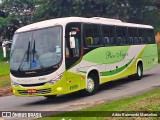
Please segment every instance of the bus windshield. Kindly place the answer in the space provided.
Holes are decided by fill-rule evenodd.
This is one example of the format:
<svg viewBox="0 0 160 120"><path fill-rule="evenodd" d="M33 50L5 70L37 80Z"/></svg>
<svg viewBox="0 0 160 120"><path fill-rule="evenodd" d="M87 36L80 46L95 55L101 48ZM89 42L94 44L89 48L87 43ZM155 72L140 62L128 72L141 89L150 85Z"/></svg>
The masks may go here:
<svg viewBox="0 0 160 120"><path fill-rule="evenodd" d="M56 65L61 61L62 57L62 52L61 54L62 48L62 28L59 26L55 26L57 27L48 28L37 30L26 32L20 33L16 33L13 38L12 48L11 49L10 62L10 66L11 70L28 71L33 70L37 70L49 67Z"/></svg>

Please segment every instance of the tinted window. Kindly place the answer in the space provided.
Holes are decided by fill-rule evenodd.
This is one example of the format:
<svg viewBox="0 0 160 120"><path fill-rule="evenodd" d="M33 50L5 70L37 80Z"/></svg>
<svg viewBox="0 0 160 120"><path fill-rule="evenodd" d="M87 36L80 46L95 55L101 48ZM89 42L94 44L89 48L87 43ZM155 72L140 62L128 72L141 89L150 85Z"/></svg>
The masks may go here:
<svg viewBox="0 0 160 120"><path fill-rule="evenodd" d="M122 43L122 36L123 38L122 31L122 27L118 26L116 28L117 40L117 45L123 44Z"/></svg>
<svg viewBox="0 0 160 120"><path fill-rule="evenodd" d="M81 23L70 23L68 24L67 24L65 32L65 53L66 61L65 59L66 65L66 69L70 68L73 64L75 64L80 58L82 45L81 47L81 40L82 42L81 35ZM74 39L75 43L75 48L71 46L71 39Z"/></svg>
<svg viewBox="0 0 160 120"><path fill-rule="evenodd" d="M75 57L79 57L80 55L81 38L81 24L79 23L69 23L66 27L66 36L65 34L66 39L65 48L66 46L65 51L66 57L70 58ZM70 43L70 37L74 37L75 43L75 48L71 48ZM71 31L72 32L75 32L75 34L70 36Z"/></svg>
<svg viewBox="0 0 160 120"><path fill-rule="evenodd" d="M84 24L84 42L86 47L95 47L99 45L101 45L100 34L100 26L99 25L91 24Z"/></svg>
<svg viewBox="0 0 160 120"><path fill-rule="evenodd" d="M109 26L109 30L110 38L109 37L111 45L117 45L116 32L115 26Z"/></svg>
<svg viewBox="0 0 160 120"><path fill-rule="evenodd" d="M102 28L102 33L103 35L102 40L104 45L111 45L110 36L109 31L109 27L104 25L100 28Z"/></svg>
<svg viewBox="0 0 160 120"><path fill-rule="evenodd" d="M149 44L154 44L155 42L155 40L154 29L148 29L147 32L147 40Z"/></svg>
<svg viewBox="0 0 160 120"><path fill-rule="evenodd" d="M139 36L139 40L141 44L146 44L147 43L146 38L146 33L147 35L146 31L147 33L147 29L141 28L138 29Z"/></svg>
<svg viewBox="0 0 160 120"><path fill-rule="evenodd" d="M131 44L139 44L138 33L138 29L136 28L129 27L128 30L128 43Z"/></svg>

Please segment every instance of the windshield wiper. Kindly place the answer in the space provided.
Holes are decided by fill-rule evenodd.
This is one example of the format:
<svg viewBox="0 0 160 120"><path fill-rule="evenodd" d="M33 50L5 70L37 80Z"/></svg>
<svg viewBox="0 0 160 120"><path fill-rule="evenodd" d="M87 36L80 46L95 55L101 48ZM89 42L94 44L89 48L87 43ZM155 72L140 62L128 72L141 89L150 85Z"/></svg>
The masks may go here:
<svg viewBox="0 0 160 120"><path fill-rule="evenodd" d="M44 67L40 61L39 58L39 56L36 50L35 49L35 41L34 39L33 50L32 48L33 57L33 61L36 61L34 60L35 58L35 54L36 56L36 57L38 61L41 68L43 69Z"/></svg>
<svg viewBox="0 0 160 120"><path fill-rule="evenodd" d="M20 70L25 59L26 54L27 56L27 60L29 63L29 59L30 49L30 40L28 43L28 47L24 55L22 60L18 69L18 71L22 71Z"/></svg>

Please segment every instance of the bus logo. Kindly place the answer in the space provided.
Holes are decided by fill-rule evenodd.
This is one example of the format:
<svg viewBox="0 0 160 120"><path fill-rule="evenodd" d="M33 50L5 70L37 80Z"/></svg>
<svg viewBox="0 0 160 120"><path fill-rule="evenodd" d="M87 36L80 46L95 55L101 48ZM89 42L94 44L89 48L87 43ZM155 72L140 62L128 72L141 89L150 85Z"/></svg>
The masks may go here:
<svg viewBox="0 0 160 120"><path fill-rule="evenodd" d="M35 68L37 66L37 62L36 61L32 61L32 68Z"/></svg>

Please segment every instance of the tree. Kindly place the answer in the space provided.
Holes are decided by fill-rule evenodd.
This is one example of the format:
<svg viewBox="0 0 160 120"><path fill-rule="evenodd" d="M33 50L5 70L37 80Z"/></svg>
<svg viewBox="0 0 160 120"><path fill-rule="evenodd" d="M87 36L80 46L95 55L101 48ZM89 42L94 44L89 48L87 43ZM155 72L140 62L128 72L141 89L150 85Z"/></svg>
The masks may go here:
<svg viewBox="0 0 160 120"><path fill-rule="evenodd" d="M1 45L1 44L4 38L5 38L7 34L6 35L6 30L7 26L9 26L10 25L8 20L2 17L0 17L0 47Z"/></svg>
<svg viewBox="0 0 160 120"><path fill-rule="evenodd" d="M37 5L38 6L35 14L34 15L34 21L36 21L48 19L60 17L74 16L87 17L96 17L94 16L104 17L117 18L128 19L128 16L125 14L128 14L130 10L130 5L128 1L129 0L121 0L123 1L115 0L44 0L38 0L40 1L35 1Z"/></svg>
<svg viewBox="0 0 160 120"><path fill-rule="evenodd" d="M4 18L3 21L1 17L1 19L4 24L1 24L0 30L1 32L0 31L0 36L2 36L7 39L12 39L12 37L16 29L27 24L32 23L32 15L35 9L33 2L33 0L7 0L3 1L0 5L0 7L1 13L0 11L0 16Z"/></svg>

